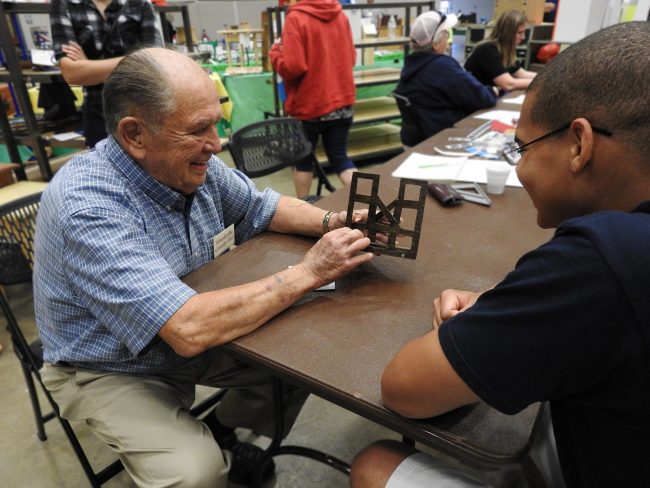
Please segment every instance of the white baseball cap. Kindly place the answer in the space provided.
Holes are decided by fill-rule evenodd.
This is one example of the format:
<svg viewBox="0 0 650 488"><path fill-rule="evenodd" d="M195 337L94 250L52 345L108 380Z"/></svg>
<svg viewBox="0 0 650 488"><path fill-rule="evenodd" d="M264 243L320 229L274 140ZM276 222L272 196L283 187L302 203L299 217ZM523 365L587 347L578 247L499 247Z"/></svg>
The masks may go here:
<svg viewBox="0 0 650 488"><path fill-rule="evenodd" d="M447 30L456 25L458 21L457 16L453 14L445 15L432 10L422 14L416 18L410 33L410 37L414 44L418 46L424 46L432 43L437 33Z"/></svg>

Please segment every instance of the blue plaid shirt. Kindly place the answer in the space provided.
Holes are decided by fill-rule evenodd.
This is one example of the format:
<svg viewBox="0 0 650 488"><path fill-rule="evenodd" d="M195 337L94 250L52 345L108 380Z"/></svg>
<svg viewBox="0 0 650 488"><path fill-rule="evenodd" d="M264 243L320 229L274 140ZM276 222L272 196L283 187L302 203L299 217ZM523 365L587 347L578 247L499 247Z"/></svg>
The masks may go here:
<svg viewBox="0 0 650 488"><path fill-rule="evenodd" d="M231 224L235 225L236 242L240 243L266 229L275 212L280 195L268 189L260 193L245 175L229 168L214 155L210 160L206 182L187 198L155 180L128 156L113 138L109 137L98 144L96 149L74 158L60 170L44 192L37 220L35 244L34 293L37 326L43 343L45 360L54 364L63 362L78 367L108 371L139 373L161 371L171 368L183 360L157 334L166 321L196 292L183 283L179 278L213 259L212 238Z"/></svg>

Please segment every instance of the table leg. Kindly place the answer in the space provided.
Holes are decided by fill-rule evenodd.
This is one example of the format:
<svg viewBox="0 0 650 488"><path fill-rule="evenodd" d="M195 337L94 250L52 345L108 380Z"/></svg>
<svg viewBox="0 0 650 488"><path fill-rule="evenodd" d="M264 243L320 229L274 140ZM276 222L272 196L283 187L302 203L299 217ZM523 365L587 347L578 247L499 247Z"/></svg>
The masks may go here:
<svg viewBox="0 0 650 488"><path fill-rule="evenodd" d="M266 465L273 457L281 455L294 455L306 457L323 463L347 475L350 473L350 465L339 459L322 452L309 448L298 446L281 446L282 439L284 431L284 422L285 408L283 396L282 380L273 377L274 403L275 424L274 435L271 443L256 468L253 474L251 487L256 488L261 488L262 474Z"/></svg>

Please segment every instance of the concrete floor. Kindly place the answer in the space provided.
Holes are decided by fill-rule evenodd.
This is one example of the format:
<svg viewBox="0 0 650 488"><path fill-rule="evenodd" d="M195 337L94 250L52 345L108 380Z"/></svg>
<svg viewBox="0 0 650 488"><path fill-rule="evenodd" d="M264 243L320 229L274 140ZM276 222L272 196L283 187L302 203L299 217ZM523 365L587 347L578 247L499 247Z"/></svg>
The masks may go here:
<svg viewBox="0 0 650 488"><path fill-rule="evenodd" d="M4 352L0 353L0 413L0 487L21 487L40 488L89 486L74 453L57 421L49 422L46 427L48 438L44 443L38 440L29 398L18 362L12 351L3 316L0 320L0 344L4 344ZM285 443L320 449L349 463L357 452L372 441L383 438L399 439L397 434L312 395L307 402ZM347 477L333 469L311 460L292 456L283 456L276 459L276 477L267 487L286 488L334 488L347 486ZM7 294L12 308L29 340L36 338L33 311L31 284L8 287ZM75 424L80 441L92 464L98 469L113 461L116 456L81 425ZM287 169L269 177L256 180L259 187L270 186L283 193L293 194L291 171ZM104 485L110 488L129 487L134 486L127 474L123 472ZM496 484L503 486L522 486L518 480L505 483L500 475ZM485 480L495 479L493 474L487 473ZM341 185L335 175L332 182ZM366 166L363 170L372 171L372 166ZM257 439L261 445L269 440Z"/></svg>

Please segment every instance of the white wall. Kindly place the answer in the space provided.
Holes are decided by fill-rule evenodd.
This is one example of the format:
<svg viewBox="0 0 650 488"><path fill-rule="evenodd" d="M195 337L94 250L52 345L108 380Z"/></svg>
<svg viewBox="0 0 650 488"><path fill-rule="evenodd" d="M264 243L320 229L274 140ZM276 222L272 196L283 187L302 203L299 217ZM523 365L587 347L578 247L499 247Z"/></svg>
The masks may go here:
<svg viewBox="0 0 650 488"><path fill-rule="evenodd" d="M242 21L247 21L252 28L261 28L261 13L268 7L276 6L278 2L268 0L228 1L219 0L215 1L199 1L189 6L192 26L199 36L204 28L212 40L217 38L216 31L226 29L233 25L237 25ZM179 15L174 15L174 26L181 25L182 21Z"/></svg>
<svg viewBox="0 0 650 488"><path fill-rule="evenodd" d="M207 33L213 40L216 36L216 30L223 30L225 26L238 23L236 17L241 21L246 20L254 28L261 28L261 12L268 7L277 6L278 0L242 0L238 1L212 0L197 1L189 6L192 25L199 36L202 29L206 29ZM490 20L494 9L494 0L450 0L451 12L455 13L461 10L465 13L477 12L477 19L483 16ZM409 3L409 0L376 0L374 4L376 9L388 15L397 15L402 19L404 15L404 9L381 9L381 3ZM182 23L180 14L172 14L174 18L173 25L179 27ZM366 0L357 0L356 3L361 4L366 3ZM435 0L436 7L440 7L440 0ZM412 19L415 19L415 10L413 10ZM168 0L168 3L173 4L173 0Z"/></svg>
<svg viewBox="0 0 650 488"><path fill-rule="evenodd" d="M576 42L590 34L599 30L604 27L617 23L620 16L622 0L562 0L558 6L558 11L556 17L553 40L562 43L569 43Z"/></svg>
<svg viewBox="0 0 650 488"><path fill-rule="evenodd" d="M465 14L469 14L476 11L478 22L481 17L485 17L489 21L491 20L494 12L494 0L450 0L450 13L456 13L460 10Z"/></svg>

